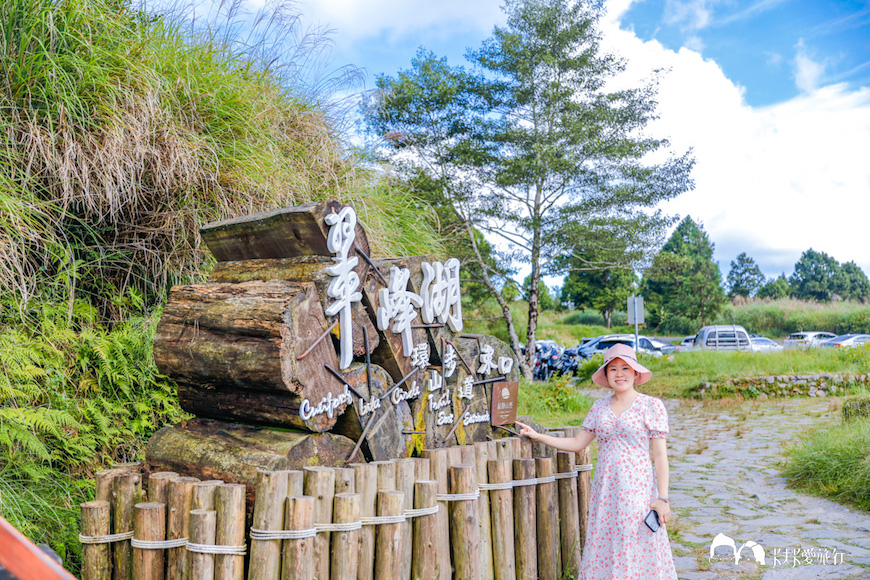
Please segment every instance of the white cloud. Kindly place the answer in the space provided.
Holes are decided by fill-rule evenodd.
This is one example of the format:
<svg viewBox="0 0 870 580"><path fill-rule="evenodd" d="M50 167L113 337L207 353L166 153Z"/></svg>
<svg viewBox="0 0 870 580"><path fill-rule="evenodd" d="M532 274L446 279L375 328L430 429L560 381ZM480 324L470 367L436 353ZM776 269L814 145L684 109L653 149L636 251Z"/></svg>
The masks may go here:
<svg viewBox="0 0 870 580"><path fill-rule="evenodd" d="M805 93L809 93L816 89L819 85L820 80L825 71L825 64L816 62L812 59L808 50L804 43L803 39L800 39L796 47L797 52L794 62L794 70L795 82L798 89Z"/></svg>
<svg viewBox="0 0 870 580"><path fill-rule="evenodd" d="M693 30L699 30L705 28L710 24L712 19L711 10L708 4L708 0L691 0L684 2L677 0L667 0L665 5L664 18L666 23L671 24L678 24L682 25L684 29Z"/></svg>
<svg viewBox="0 0 870 580"><path fill-rule="evenodd" d="M870 167L866 162L866 153L870 148L870 87L851 89L845 84L818 87L820 73L808 76L805 93L795 99L758 109L745 104L742 88L726 77L719 65L687 47L675 52L654 41L643 42L630 31L620 30L612 19L603 23L605 47L629 59L628 79L635 83L657 67L671 69L661 81L659 95L659 120L649 128L652 135L669 137L677 152L693 147L697 163L694 171L695 189L664 205L665 210L702 221L716 248L723 276L736 255L745 250L769 276L790 271L802 252L810 248L826 252L841 262L853 261L870 273L870 247L860 239L866 229L867 194L870 189Z"/></svg>

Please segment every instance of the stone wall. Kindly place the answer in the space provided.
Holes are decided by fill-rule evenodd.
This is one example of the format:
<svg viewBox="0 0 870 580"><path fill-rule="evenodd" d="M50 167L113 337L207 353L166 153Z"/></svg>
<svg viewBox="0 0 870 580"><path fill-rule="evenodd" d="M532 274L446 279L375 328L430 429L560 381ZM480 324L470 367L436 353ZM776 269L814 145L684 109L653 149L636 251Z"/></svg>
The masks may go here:
<svg viewBox="0 0 870 580"><path fill-rule="evenodd" d="M807 374L803 375L781 375L728 379L721 383L702 382L691 391L695 397L713 397L738 396L749 398L759 398L801 396L822 397L836 395L844 395L849 387L861 385L870 385L870 374Z"/></svg>

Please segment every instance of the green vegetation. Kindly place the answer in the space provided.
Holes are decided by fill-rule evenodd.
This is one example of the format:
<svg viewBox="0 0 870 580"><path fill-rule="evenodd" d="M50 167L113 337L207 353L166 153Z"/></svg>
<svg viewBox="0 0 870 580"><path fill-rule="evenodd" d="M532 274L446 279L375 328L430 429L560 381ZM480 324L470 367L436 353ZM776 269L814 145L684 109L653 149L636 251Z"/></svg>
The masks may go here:
<svg viewBox="0 0 870 580"><path fill-rule="evenodd" d="M784 298L776 300L757 300L739 301L727 306L717 320L718 324L736 324L744 326L749 332L763 334L776 338L782 338L793 332L805 330L829 331L837 334L854 333L870 333L870 305L851 301L843 301L824 303Z"/></svg>
<svg viewBox="0 0 870 580"><path fill-rule="evenodd" d="M528 415L542 425L552 428L573 425L580 425L594 402L591 398L579 393L568 377L559 377L545 383L522 380L520 385L518 405L518 415Z"/></svg>
<svg viewBox="0 0 870 580"><path fill-rule="evenodd" d="M802 436L800 441L787 451L788 460L784 468L784 473L794 485L807 491L842 502L852 504L866 510L870 510L870 458L870 419L858 418L832 427L828 425L813 430Z"/></svg>

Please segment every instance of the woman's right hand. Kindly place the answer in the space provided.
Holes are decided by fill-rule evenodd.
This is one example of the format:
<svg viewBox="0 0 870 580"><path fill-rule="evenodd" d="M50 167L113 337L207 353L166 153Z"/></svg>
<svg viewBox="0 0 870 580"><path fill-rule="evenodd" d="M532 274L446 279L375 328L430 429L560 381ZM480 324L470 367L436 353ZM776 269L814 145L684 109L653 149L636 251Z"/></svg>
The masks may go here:
<svg viewBox="0 0 870 580"><path fill-rule="evenodd" d="M537 437L539 433L529 426L517 421L515 423L519 428L519 435L528 437L534 441Z"/></svg>

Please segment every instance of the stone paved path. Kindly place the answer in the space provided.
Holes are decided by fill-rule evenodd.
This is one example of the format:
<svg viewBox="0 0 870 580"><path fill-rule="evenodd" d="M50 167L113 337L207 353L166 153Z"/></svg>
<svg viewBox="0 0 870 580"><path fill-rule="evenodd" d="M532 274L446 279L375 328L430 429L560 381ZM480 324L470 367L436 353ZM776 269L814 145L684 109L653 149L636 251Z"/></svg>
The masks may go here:
<svg viewBox="0 0 870 580"><path fill-rule="evenodd" d="M870 514L847 508L833 502L796 492L788 488L779 470L783 460L782 446L801 430L828 421L839 414L839 399L796 399L734 404L730 406L685 400L666 401L670 416L671 507L676 516L668 526L679 577L686 580L721 579L761 580L870 579ZM736 565L731 547L717 547L715 558L710 558L710 543L719 532L731 537L738 547L751 540L765 548L765 565L759 565L753 557L751 545L740 552L740 561ZM809 558L810 562L789 557L796 550ZM823 564L825 550L837 559Z"/></svg>

